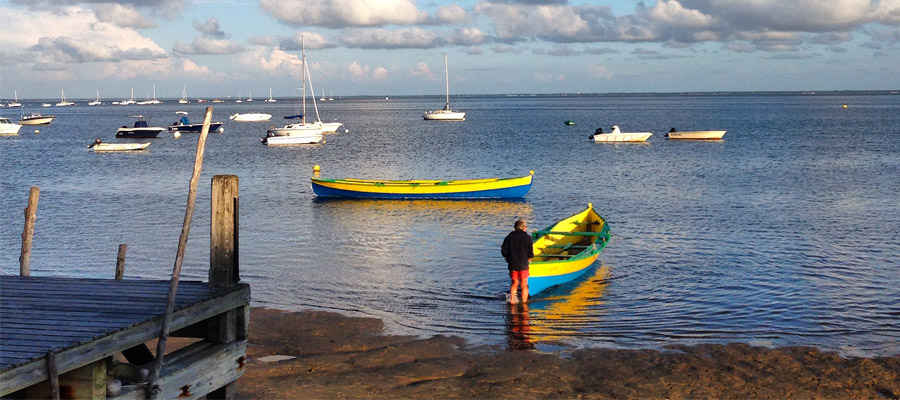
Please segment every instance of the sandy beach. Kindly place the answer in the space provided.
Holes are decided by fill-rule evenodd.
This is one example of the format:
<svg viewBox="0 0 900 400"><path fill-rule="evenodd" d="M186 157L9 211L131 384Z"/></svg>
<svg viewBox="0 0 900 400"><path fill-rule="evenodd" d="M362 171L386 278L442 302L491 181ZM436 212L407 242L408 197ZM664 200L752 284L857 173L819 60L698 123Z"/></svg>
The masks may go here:
<svg viewBox="0 0 900 400"><path fill-rule="evenodd" d="M763 398L876 399L900 399L900 356L880 358L848 358L809 347L763 348L744 344L677 346L661 350L573 349L550 353L531 350L520 342L511 343L511 348L526 347L522 350L471 347L459 337L439 336L424 338L384 334L382 321L372 318L347 317L336 313L316 311L287 312L256 308L251 311L250 343L246 373L238 383L238 397L252 399L337 398L406 398L429 399L465 398L702 398L749 399Z"/></svg>

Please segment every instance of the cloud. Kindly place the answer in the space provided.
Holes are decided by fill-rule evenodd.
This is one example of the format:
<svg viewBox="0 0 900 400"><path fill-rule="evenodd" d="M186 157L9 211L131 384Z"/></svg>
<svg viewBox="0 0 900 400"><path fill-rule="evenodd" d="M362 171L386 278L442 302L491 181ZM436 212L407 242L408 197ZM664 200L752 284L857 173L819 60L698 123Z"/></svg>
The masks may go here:
<svg viewBox="0 0 900 400"><path fill-rule="evenodd" d="M385 80L387 79L388 71L383 67L378 67L373 70L372 74L372 78L375 80Z"/></svg>
<svg viewBox="0 0 900 400"><path fill-rule="evenodd" d="M220 29L218 19L214 17L210 17L205 23L201 23L196 20L192 22L194 28L198 31L202 33L203 35L215 38L222 39L226 37L225 32Z"/></svg>
<svg viewBox="0 0 900 400"><path fill-rule="evenodd" d="M329 43L328 39L322 34L311 32L300 32L288 38L283 39L279 41L279 46L282 50L289 51L297 51L301 50L301 44L308 49L323 49L337 47L334 45Z"/></svg>
<svg viewBox="0 0 900 400"><path fill-rule="evenodd" d="M30 50L43 54L46 58L57 62L66 63L113 62L127 60L149 60L167 57L164 53L151 51L147 49L129 49L125 50L113 45L107 45L91 40L83 40L66 37L59 37L52 39L46 37L41 39Z"/></svg>
<svg viewBox="0 0 900 400"><path fill-rule="evenodd" d="M480 44L486 42L486 34L477 27L468 27L466 28L461 28L456 30L452 36L451 42L457 45L471 46Z"/></svg>
<svg viewBox="0 0 900 400"><path fill-rule="evenodd" d="M135 9L131 7L127 7L120 4L112 4L108 3L91 7L99 21L112 23L120 27L140 29L149 28L153 28L157 26L155 22L143 16Z"/></svg>
<svg viewBox="0 0 900 400"><path fill-rule="evenodd" d="M580 52L575 50L568 46L563 45L561 46L555 46L546 52L548 54L554 56L561 56L563 57L576 56L580 54Z"/></svg>
<svg viewBox="0 0 900 400"><path fill-rule="evenodd" d="M417 65L409 70L409 74L413 76L423 76L431 78L435 78L435 75L433 75L428 65L424 61L420 61Z"/></svg>
<svg viewBox="0 0 900 400"><path fill-rule="evenodd" d="M215 55L234 54L242 52L246 49L243 46L232 42L226 39L218 39L200 36L194 39L191 43L187 44L180 41L176 42L173 48L174 52L181 55Z"/></svg>
<svg viewBox="0 0 900 400"><path fill-rule="evenodd" d="M566 76L563 74L557 74L555 75L551 73L549 74L542 74L538 72L534 72L534 80L540 82L562 82L566 81Z"/></svg>
<svg viewBox="0 0 900 400"><path fill-rule="evenodd" d="M358 81L364 79L367 73L368 73L370 69L369 65L363 66L354 61L347 68L347 70L351 76L351 78Z"/></svg>
<svg viewBox="0 0 900 400"><path fill-rule="evenodd" d="M659 0L655 6L648 13L649 17L655 21L674 27L691 28L691 29L712 27L716 23L714 18L699 11L685 8L676 0Z"/></svg>
<svg viewBox="0 0 900 400"><path fill-rule="evenodd" d="M433 48L447 43L447 41L438 36L435 32L428 31L418 27L407 28L390 31L383 29L349 29L344 31L341 37L342 44L349 48L379 49L417 48L422 49Z"/></svg>
<svg viewBox="0 0 900 400"><path fill-rule="evenodd" d="M594 78L607 79L612 79L614 74L610 71L604 66L595 64L589 64L584 70L587 75Z"/></svg>
<svg viewBox="0 0 900 400"><path fill-rule="evenodd" d="M362 0L260 0L260 7L279 21L287 24L303 26L317 26L331 28L356 27L391 25L411 25L425 23L429 17L428 13L417 8L414 0L380 0L376 1ZM452 17L456 11L449 9L443 13Z"/></svg>

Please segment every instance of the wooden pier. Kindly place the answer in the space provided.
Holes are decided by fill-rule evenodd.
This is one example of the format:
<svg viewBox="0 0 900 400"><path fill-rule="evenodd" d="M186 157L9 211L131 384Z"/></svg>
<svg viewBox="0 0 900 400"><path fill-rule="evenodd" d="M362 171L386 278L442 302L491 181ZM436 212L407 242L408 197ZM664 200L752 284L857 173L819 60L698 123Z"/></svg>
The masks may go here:
<svg viewBox="0 0 900 400"><path fill-rule="evenodd" d="M181 399L207 398L234 398L236 381L244 373L249 317L250 286L239 282L237 250L238 205L236 176L215 176L213 180L213 194L209 282L189 281L176 283L177 291L165 334L161 334L165 325L167 301L172 281L133 279L98 279L25 276L0 276L0 397L5 398ZM158 376L152 373L156 357L147 344L155 339L169 337L169 329L172 337L194 338L178 349L164 352L164 362Z"/></svg>

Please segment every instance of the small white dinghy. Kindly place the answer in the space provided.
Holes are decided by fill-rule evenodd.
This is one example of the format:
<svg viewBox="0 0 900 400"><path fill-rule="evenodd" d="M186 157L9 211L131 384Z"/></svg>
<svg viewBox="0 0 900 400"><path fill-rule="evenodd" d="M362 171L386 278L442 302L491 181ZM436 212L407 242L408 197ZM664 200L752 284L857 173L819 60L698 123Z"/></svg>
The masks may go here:
<svg viewBox="0 0 900 400"><path fill-rule="evenodd" d="M239 122L260 122L267 121L272 118L272 115L267 113L236 113L228 117L232 120Z"/></svg>
<svg viewBox="0 0 900 400"><path fill-rule="evenodd" d="M611 133L602 133L602 129L598 129L594 134L589 137L591 139L595 142L645 142L653 134L650 132L620 132L618 125L613 125Z"/></svg>
<svg viewBox="0 0 900 400"><path fill-rule="evenodd" d="M140 143L104 143L98 138L92 144L87 147L91 148L95 152L125 151L138 151L147 149L151 143L150 142Z"/></svg>
<svg viewBox="0 0 900 400"><path fill-rule="evenodd" d="M679 132L672 128L672 130L665 135L668 139L679 140L721 140L726 132L725 130L719 131L687 131Z"/></svg>

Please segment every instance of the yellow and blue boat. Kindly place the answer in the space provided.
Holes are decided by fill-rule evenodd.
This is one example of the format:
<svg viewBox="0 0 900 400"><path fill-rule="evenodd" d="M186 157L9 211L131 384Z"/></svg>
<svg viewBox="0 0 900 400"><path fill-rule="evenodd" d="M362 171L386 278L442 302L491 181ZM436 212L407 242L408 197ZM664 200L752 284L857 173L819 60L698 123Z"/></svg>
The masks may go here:
<svg viewBox="0 0 900 400"><path fill-rule="evenodd" d="M385 199L477 199L500 198L517 198L524 197L531 188L534 171L530 171L529 175L523 177L464 180L377 180L355 179L329 179L311 178L312 189L317 196L328 197L372 198Z"/></svg>
<svg viewBox="0 0 900 400"><path fill-rule="evenodd" d="M611 234L607 223L593 208L589 202L587 209L541 230L532 233L534 257L530 265L528 283L530 296L536 294L546 289L572 280L584 274L599 256L609 241Z"/></svg>

